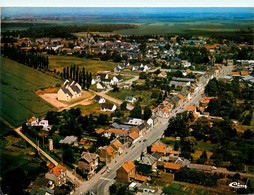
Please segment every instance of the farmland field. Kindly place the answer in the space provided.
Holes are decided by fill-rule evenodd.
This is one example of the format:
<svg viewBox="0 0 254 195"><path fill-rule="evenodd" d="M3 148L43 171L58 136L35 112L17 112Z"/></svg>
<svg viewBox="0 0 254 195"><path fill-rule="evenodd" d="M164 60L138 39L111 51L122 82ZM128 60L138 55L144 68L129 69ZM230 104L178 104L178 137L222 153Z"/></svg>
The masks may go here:
<svg viewBox="0 0 254 195"><path fill-rule="evenodd" d="M56 71L60 71L60 73L63 69L63 68L74 64L79 66L79 68L85 67L87 71L91 72L94 76L95 75L97 71L113 71L115 66L117 65L117 63L105 61L98 61L89 59L81 58L70 56L61 56L49 55L49 69L53 70L56 69Z"/></svg>
<svg viewBox="0 0 254 195"><path fill-rule="evenodd" d="M47 75L43 73L21 64L6 58L2 57L1 60L1 113L1 117L6 120L10 123L15 126L20 126L27 118L34 116L40 116L44 114L48 111L54 109L53 107L35 94L34 93L36 90L49 87L61 82L61 81L53 77Z"/></svg>

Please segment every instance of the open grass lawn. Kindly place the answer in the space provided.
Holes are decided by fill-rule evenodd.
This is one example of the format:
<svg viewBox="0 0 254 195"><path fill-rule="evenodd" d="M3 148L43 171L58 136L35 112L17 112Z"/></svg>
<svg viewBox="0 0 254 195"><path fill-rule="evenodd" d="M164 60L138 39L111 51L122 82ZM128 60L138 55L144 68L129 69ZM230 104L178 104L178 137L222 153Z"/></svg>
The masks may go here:
<svg viewBox="0 0 254 195"><path fill-rule="evenodd" d="M54 110L54 108L49 104L34 93L37 90L44 88L50 87L58 83L61 83L61 81L55 78L38 71L9 59L1 57L1 85L0 83L1 91L1 117L6 120L10 123L15 126L19 126L29 118L35 115L36 117L46 114L46 112L50 110Z"/></svg>
<svg viewBox="0 0 254 195"><path fill-rule="evenodd" d="M74 64L78 66L79 66L79 68L85 67L87 71L91 72L94 76L97 72L98 71L113 71L115 66L118 64L114 62L103 61L99 61L88 59L75 57L73 56L64 56L48 55L49 59L49 69L58 71L62 72L63 68Z"/></svg>
<svg viewBox="0 0 254 195"><path fill-rule="evenodd" d="M113 112L107 111L102 111L100 110L101 106L101 104L94 102L92 104L88 105L78 105L73 108L80 108L82 115L88 115L93 114L93 116L99 115L100 113L105 114L110 114ZM106 102L109 103L109 101Z"/></svg>
<svg viewBox="0 0 254 195"><path fill-rule="evenodd" d="M120 91L119 92L115 92L111 91L107 93L108 95L124 101L127 95L128 96L134 96L136 99L141 98L142 100L141 105L143 106L147 105L151 105L153 100L152 98L151 100L151 96L152 92L150 91L139 90L135 91L131 90L120 89Z"/></svg>

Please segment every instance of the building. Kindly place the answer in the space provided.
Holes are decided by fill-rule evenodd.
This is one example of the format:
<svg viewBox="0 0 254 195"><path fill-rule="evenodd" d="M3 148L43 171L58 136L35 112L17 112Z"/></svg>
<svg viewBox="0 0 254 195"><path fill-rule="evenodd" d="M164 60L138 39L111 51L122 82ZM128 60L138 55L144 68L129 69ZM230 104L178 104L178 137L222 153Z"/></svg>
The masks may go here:
<svg viewBox="0 0 254 195"><path fill-rule="evenodd" d="M182 165L178 164L167 162L164 166L165 173L166 172L170 172L178 170L182 167L180 166Z"/></svg>
<svg viewBox="0 0 254 195"><path fill-rule="evenodd" d="M57 165L57 166L53 168L48 172L45 175L46 178L50 180L54 181L54 182L56 186L60 186L66 183L67 177L67 169L61 165Z"/></svg>
<svg viewBox="0 0 254 195"><path fill-rule="evenodd" d="M76 140L79 139L75 136L66 136L64 139L59 141L59 143L72 145L73 144L78 141Z"/></svg>
<svg viewBox="0 0 254 195"><path fill-rule="evenodd" d="M123 183L127 183L131 182L131 175L135 174L135 164L130 160L129 160L123 164L117 171L116 174L116 178L117 182Z"/></svg>
<svg viewBox="0 0 254 195"><path fill-rule="evenodd" d="M93 175L95 173L95 169L96 169L99 163L99 155L95 153L83 152L81 155L81 156L78 162L78 168L81 170L85 169L88 170L88 174Z"/></svg>
<svg viewBox="0 0 254 195"><path fill-rule="evenodd" d="M107 103L103 103L101 107L101 110L104 111L115 111L117 107L116 106L115 104Z"/></svg>
<svg viewBox="0 0 254 195"><path fill-rule="evenodd" d="M136 101L138 100L133 96L126 96L125 101L132 103L132 104Z"/></svg>
<svg viewBox="0 0 254 195"><path fill-rule="evenodd" d="M76 82L74 81L70 81L67 79L63 82L62 86L58 92L58 100L65 101L66 101L79 97L81 97L81 93L82 89L80 85Z"/></svg>
<svg viewBox="0 0 254 195"><path fill-rule="evenodd" d="M97 95L94 97L94 101L98 103L105 103L106 102L105 98L104 98L100 96Z"/></svg>

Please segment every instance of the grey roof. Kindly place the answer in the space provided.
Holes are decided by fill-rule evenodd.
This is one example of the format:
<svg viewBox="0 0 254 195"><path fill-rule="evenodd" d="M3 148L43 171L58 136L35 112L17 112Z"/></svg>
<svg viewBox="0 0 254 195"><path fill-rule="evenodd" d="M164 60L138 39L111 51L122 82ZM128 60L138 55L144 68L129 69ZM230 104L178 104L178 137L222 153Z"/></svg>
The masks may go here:
<svg viewBox="0 0 254 195"><path fill-rule="evenodd" d="M242 76L242 79L245 80L245 81L254 79L254 77L250 75L245 75L247 76Z"/></svg>
<svg viewBox="0 0 254 195"><path fill-rule="evenodd" d="M70 91L64 87L61 87L61 88L65 94L68 94L71 98L72 96L72 95Z"/></svg>
<svg viewBox="0 0 254 195"><path fill-rule="evenodd" d="M59 143L67 144L71 144L77 140L77 137L75 136L66 136L64 139L59 141Z"/></svg>
<svg viewBox="0 0 254 195"><path fill-rule="evenodd" d="M128 101L133 101L131 100L135 97L131 96L126 96L125 100Z"/></svg>
<svg viewBox="0 0 254 195"><path fill-rule="evenodd" d="M157 159L161 158L162 155L156 151L152 153L151 156L152 156L156 159L159 160Z"/></svg>
<svg viewBox="0 0 254 195"><path fill-rule="evenodd" d="M154 157L150 155L146 156L141 158L143 159L140 161L141 164L152 165L158 160Z"/></svg>
<svg viewBox="0 0 254 195"><path fill-rule="evenodd" d="M116 123L111 124L111 126L117 129L126 130L130 130L128 129L132 128L132 126L123 124L119 124L115 122Z"/></svg>
<svg viewBox="0 0 254 195"><path fill-rule="evenodd" d="M74 84L70 86L73 91L77 93L80 93L81 91L76 85L76 81Z"/></svg>
<svg viewBox="0 0 254 195"><path fill-rule="evenodd" d="M100 100L100 99L104 98L98 95L97 94L94 98L94 99L95 102L99 102Z"/></svg>
<svg viewBox="0 0 254 195"><path fill-rule="evenodd" d="M192 82L195 82L196 80L197 79L188 78L174 77L171 79L175 81L190 82L188 81Z"/></svg>
<svg viewBox="0 0 254 195"><path fill-rule="evenodd" d="M143 123L139 125L136 127L140 130L142 130L146 127L145 123Z"/></svg>
<svg viewBox="0 0 254 195"><path fill-rule="evenodd" d="M84 152L81 154L81 158L78 160L80 161L84 160L89 163L93 162L95 159L99 157L99 155L95 153Z"/></svg>

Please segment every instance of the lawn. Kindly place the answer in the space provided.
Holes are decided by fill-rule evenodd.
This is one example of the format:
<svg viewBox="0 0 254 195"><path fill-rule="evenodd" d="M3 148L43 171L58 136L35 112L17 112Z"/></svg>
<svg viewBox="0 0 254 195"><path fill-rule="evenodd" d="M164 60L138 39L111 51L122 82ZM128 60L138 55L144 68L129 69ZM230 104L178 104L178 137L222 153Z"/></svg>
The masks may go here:
<svg viewBox="0 0 254 195"><path fill-rule="evenodd" d="M56 71L60 71L60 73L63 69L63 68L74 64L79 66L79 68L85 67L87 71L91 72L94 75L96 75L97 71L113 71L115 66L117 66L117 63L113 62L104 61L100 61L82 58L80 58L72 56L64 56L48 55L49 59L49 69L53 70L56 69Z"/></svg>
<svg viewBox="0 0 254 195"><path fill-rule="evenodd" d="M78 105L72 108L80 108L82 115L88 115L93 114L93 116L96 116L100 114L100 113L105 114L109 114L113 112L107 111L102 111L100 110L101 106L101 104L94 102L89 105ZM106 102L109 103L109 101Z"/></svg>
<svg viewBox="0 0 254 195"><path fill-rule="evenodd" d="M55 110L52 106L39 97L34 93L37 90L49 87L61 82L61 81L57 79L34 69L18 63L9 59L2 57L1 60L1 113L1 117L10 123L15 126L19 126L29 118L33 116L41 116L45 114L50 110Z"/></svg>
<svg viewBox="0 0 254 195"><path fill-rule="evenodd" d="M151 94L153 93L149 91L139 90L134 91L132 90L128 90L122 89L118 92L115 92L111 91L107 93L108 95L124 101L127 95L128 96L134 96L136 99L141 98L142 100L141 106L150 105L151 107L153 99L151 99Z"/></svg>

